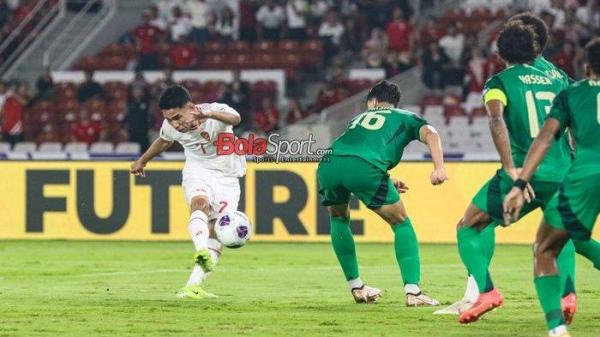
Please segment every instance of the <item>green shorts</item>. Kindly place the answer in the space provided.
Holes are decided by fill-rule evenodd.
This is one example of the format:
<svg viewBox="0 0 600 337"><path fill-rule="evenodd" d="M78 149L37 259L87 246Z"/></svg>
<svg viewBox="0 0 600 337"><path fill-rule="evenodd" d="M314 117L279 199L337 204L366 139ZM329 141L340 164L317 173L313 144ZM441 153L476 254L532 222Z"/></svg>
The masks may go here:
<svg viewBox="0 0 600 337"><path fill-rule="evenodd" d="M361 158L352 156L330 156L325 158L319 165L317 172L317 176L319 185L319 192L322 197L322 205L327 206L345 204L349 203L351 192L369 208L376 209L384 205L396 203L400 199L399 195L389 177L388 173L383 171Z"/></svg>
<svg viewBox="0 0 600 337"><path fill-rule="evenodd" d="M594 175L576 179L566 178L559 190L552 199L544 213L545 222L555 228L568 231L573 240L585 241L590 239L592 231L600 210L600 175Z"/></svg>
<svg viewBox="0 0 600 337"><path fill-rule="evenodd" d="M489 215L496 224L503 224L503 201L505 196L509 193L513 186L514 182L510 176L501 168L477 193L471 202L478 208L482 210ZM537 208L540 207L544 209L558 189L561 184L556 182L538 181L534 178L530 183L534 190L536 197L531 203L526 203L522 209L519 218L521 218Z"/></svg>

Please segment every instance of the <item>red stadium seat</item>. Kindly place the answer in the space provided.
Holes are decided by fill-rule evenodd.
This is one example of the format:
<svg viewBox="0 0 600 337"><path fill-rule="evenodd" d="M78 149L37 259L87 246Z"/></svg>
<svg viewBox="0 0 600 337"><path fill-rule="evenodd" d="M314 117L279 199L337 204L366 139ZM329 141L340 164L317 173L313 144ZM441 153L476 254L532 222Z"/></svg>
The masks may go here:
<svg viewBox="0 0 600 337"><path fill-rule="evenodd" d="M253 47L256 52L262 53L267 52L265 53L273 52L275 48L275 46L274 42L270 41L262 41L255 43Z"/></svg>
<svg viewBox="0 0 600 337"><path fill-rule="evenodd" d="M88 57L84 57L76 64L75 68L79 70L94 70L99 69L99 65L100 65L96 57L94 56L86 56Z"/></svg>
<svg viewBox="0 0 600 337"><path fill-rule="evenodd" d="M440 105L442 104L442 100L440 96L433 94L428 94L423 97L421 101L421 109L423 110L424 107L429 106Z"/></svg>
<svg viewBox="0 0 600 337"><path fill-rule="evenodd" d="M204 56L201 61L201 68L206 69L225 69L225 67L224 67L226 63L225 57L221 54L216 54L212 55L204 55Z"/></svg>
<svg viewBox="0 0 600 337"><path fill-rule="evenodd" d="M295 54L291 53L284 53L286 54L281 54L277 55L278 62L277 63L281 66L285 68L299 68L301 65L301 57Z"/></svg>
<svg viewBox="0 0 600 337"><path fill-rule="evenodd" d="M343 84L346 89L352 94L358 93L359 92L370 87L372 85L372 81L368 79L355 79L353 80L345 80Z"/></svg>
<svg viewBox="0 0 600 337"><path fill-rule="evenodd" d="M205 43L200 46L200 50L202 54L211 54L222 53L226 50L224 44L218 41L210 41Z"/></svg>
<svg viewBox="0 0 600 337"><path fill-rule="evenodd" d="M301 46L302 64L303 67L309 69L317 69L321 66L323 59L323 46L321 41L317 40L311 40L306 42Z"/></svg>
<svg viewBox="0 0 600 337"><path fill-rule="evenodd" d="M112 56L113 55L122 55L123 53L123 45L118 43L111 43L104 47L100 53L100 55Z"/></svg>
<svg viewBox="0 0 600 337"><path fill-rule="evenodd" d="M275 82L273 81L265 81L262 80L255 82L252 87L252 91L254 94L269 93L276 93L277 91L277 86Z"/></svg>
<svg viewBox="0 0 600 337"><path fill-rule="evenodd" d="M246 69L253 68L253 64L251 57L247 54L236 54L229 56L231 57L227 60L231 68L236 69Z"/></svg>
<svg viewBox="0 0 600 337"><path fill-rule="evenodd" d="M299 42L292 40L283 40L279 42L278 47L277 49L281 52L286 53L298 53L300 50L300 46Z"/></svg>
<svg viewBox="0 0 600 337"><path fill-rule="evenodd" d="M128 57L123 55L116 55L112 56L99 56L99 64L97 69L108 70L122 70L126 69L126 67L129 61Z"/></svg>
<svg viewBox="0 0 600 337"><path fill-rule="evenodd" d="M252 50L249 43L245 41L235 41L228 46L227 49L228 52L241 53L248 53L252 52Z"/></svg>
<svg viewBox="0 0 600 337"><path fill-rule="evenodd" d="M274 54L267 53L262 53L255 55L253 58L253 68L267 68L270 64L271 66L276 63L275 58Z"/></svg>
<svg viewBox="0 0 600 337"><path fill-rule="evenodd" d="M444 114L447 119L460 116L466 116L466 112L464 108L463 108L459 105L454 105L452 106L448 106L444 108Z"/></svg>

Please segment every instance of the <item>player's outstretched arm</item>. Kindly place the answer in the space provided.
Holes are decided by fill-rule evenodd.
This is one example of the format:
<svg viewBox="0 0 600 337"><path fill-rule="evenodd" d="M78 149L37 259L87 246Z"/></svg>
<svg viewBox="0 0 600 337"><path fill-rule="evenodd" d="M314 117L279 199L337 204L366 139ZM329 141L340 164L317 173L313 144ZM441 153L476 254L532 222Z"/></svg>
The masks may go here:
<svg viewBox="0 0 600 337"><path fill-rule="evenodd" d="M166 150L171 146L172 142L166 140L160 137L158 137L142 155L142 156L135 161L131 164L130 173L136 175L144 177L145 175L144 168L147 163L155 157L160 154Z"/></svg>
<svg viewBox="0 0 600 337"><path fill-rule="evenodd" d="M198 109L198 113L199 118L209 118L217 120L230 125L235 126L241 122L241 118L239 114L236 110L225 104L213 103L214 104L201 105L201 109Z"/></svg>
<svg viewBox="0 0 600 337"><path fill-rule="evenodd" d="M551 117L546 120L542 129L532 144L525 159L524 163L514 187L505 198L503 204L506 224L516 221L526 199L525 188L536 170L546 155L552 144L557 133L560 132L560 122L556 119Z"/></svg>
<svg viewBox="0 0 600 337"><path fill-rule="evenodd" d="M432 161L434 165L434 170L431 175L431 182L433 185L437 185L441 184L448 179L446 171L444 165L444 158L442 145L440 137L438 133L432 126L428 125L423 125L419 131L420 141L426 144L430 151L432 157Z"/></svg>
<svg viewBox="0 0 600 337"><path fill-rule="evenodd" d="M495 146L500 157L503 168L513 179L517 179L517 172L512 157L510 143L509 133L503 117L504 109L504 105L500 100L494 99L487 102L485 106L488 114L490 131Z"/></svg>

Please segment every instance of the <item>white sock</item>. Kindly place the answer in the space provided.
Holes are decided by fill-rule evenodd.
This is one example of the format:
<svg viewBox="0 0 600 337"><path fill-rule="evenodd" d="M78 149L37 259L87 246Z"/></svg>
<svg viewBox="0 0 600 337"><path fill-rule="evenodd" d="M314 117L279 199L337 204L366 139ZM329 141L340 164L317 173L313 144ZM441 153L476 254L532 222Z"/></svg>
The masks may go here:
<svg viewBox="0 0 600 337"><path fill-rule="evenodd" d="M196 265L195 265L189 278L186 284L186 287L193 285L200 285L203 281L206 275L206 274L200 266Z"/></svg>
<svg viewBox="0 0 600 337"><path fill-rule="evenodd" d="M196 250L205 249L208 247L208 243L207 243L209 235L208 222L208 218L206 214L201 211L197 210L192 212L188 225L188 229Z"/></svg>
<svg viewBox="0 0 600 337"><path fill-rule="evenodd" d="M411 294L416 295L420 293L421 291L418 285L414 284L405 284L404 288L406 294Z"/></svg>
<svg viewBox="0 0 600 337"><path fill-rule="evenodd" d="M223 246L218 240L211 238L209 239L208 240L208 247L214 266L216 266L219 260L220 256L222 252ZM213 272L209 272L204 274L203 281L205 281L212 273Z"/></svg>
<svg viewBox="0 0 600 337"><path fill-rule="evenodd" d="M470 273L468 276L466 290L463 299L470 300L468 301L475 302L479 296L479 292L477 283L473 276Z"/></svg>
<svg viewBox="0 0 600 337"><path fill-rule="evenodd" d="M566 325L561 325L551 330L549 330L549 332L548 336L551 337L559 337L567 333L567 329Z"/></svg>
<svg viewBox="0 0 600 337"><path fill-rule="evenodd" d="M350 290L357 288L362 288L364 285L361 279L359 278L355 279L353 279L348 281L349 286L350 288Z"/></svg>

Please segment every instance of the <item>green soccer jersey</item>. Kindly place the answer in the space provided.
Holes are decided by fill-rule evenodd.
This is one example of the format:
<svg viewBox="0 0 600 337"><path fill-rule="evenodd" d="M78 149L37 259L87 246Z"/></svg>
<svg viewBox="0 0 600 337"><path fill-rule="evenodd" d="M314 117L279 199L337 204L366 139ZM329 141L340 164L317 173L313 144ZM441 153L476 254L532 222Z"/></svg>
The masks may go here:
<svg viewBox="0 0 600 337"><path fill-rule="evenodd" d="M568 176L576 179L600 173L600 81L587 80L583 80L573 84L559 94L554 101L551 111L547 118L556 118L560 123L562 129L570 128L572 134L575 139L575 159L568 172Z"/></svg>
<svg viewBox="0 0 600 337"><path fill-rule="evenodd" d="M493 76L486 82L484 90L484 100L486 104L489 100L499 99L504 105L504 117L509 133L513 161L516 167L522 167L524 160L533 141L538 134L555 97L561 90L562 84L547 77L545 73L529 65L514 65ZM536 178L541 181L560 182L564 177L570 164L570 151L566 137L562 137L551 148L546 158L541 164L535 174Z"/></svg>
<svg viewBox="0 0 600 337"><path fill-rule="evenodd" d="M421 127L427 124L425 120L411 112L399 109L372 109L359 114L350 121L346 130L340 137L335 140L331 147L333 156L355 156L363 159L384 171L388 170L396 166L401 159L404 148L412 141L418 139Z"/></svg>
<svg viewBox="0 0 600 337"><path fill-rule="evenodd" d="M574 82L563 70L555 66L554 64L547 60L542 56L538 56L533 63L533 67L545 73L547 77L551 78L553 80L560 82L562 85L562 89L567 87Z"/></svg>

